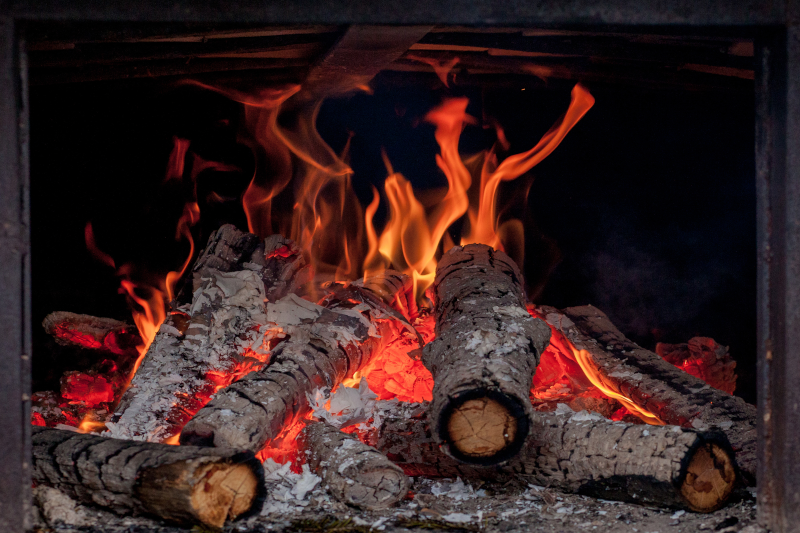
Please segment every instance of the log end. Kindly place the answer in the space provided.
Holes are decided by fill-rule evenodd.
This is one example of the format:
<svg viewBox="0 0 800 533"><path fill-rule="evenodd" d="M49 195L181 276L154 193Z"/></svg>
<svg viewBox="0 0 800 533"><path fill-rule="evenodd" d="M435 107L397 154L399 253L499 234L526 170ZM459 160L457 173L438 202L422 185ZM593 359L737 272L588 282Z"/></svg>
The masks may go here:
<svg viewBox="0 0 800 533"><path fill-rule="evenodd" d="M443 414L441 439L448 444L449 452L452 456L464 462L487 465L496 464L511 458L519 452L528 434L528 420L520 404L509 396L490 391L453 401Z"/></svg>
<svg viewBox="0 0 800 533"><path fill-rule="evenodd" d="M734 487L736 480L736 466L731 451L715 443L707 442L696 448L689 461L686 471L686 475L682 482L680 490L682 496L691 510L699 512L711 512L717 510L726 502Z"/></svg>
<svg viewBox="0 0 800 533"><path fill-rule="evenodd" d="M233 520L259 511L266 495L263 480L263 470L260 463L252 454L244 453L223 461L206 458L176 462L148 469L142 474L138 484L137 496L147 511L163 518L180 523L194 523L213 528L222 528L227 520Z"/></svg>
<svg viewBox="0 0 800 533"><path fill-rule="evenodd" d="M228 519L233 520L250 510L256 498L259 480L247 465L213 465L205 474L203 482L195 485L191 497L192 506L197 512L202 523L221 528Z"/></svg>

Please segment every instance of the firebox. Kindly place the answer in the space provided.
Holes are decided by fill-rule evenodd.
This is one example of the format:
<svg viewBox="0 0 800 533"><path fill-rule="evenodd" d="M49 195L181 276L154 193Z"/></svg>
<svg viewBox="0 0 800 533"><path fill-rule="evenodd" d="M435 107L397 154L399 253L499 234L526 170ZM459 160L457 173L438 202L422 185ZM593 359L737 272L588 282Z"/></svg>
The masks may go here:
<svg viewBox="0 0 800 533"><path fill-rule="evenodd" d="M163 517L167 522L219 526L264 500L262 461L304 460L340 502L376 510L407 496L407 476L516 479L595 496L704 511L718 508L738 482L758 486L758 523L776 532L796 529L795 412L796 279L795 212L798 33L794 6L769 3L671 5L578 2L569 6L459 2L443 5L270 4L142 6L51 5L37 2L3 6L2 214L2 392L5 460L0 467L0 524L5 532L30 528L31 474L51 449L55 463L72 456L55 487L100 502L93 489L65 489L83 476L80 455L147 457L100 505ZM587 458L622 425L641 440L685 448L681 466L663 486L651 471L630 470L634 482L620 474L574 481L597 466L588 459L561 467L573 481L555 481L519 458L527 453L550 459L545 427L568 443L574 430L595 434L572 446ZM329 461L350 465L352 446L370 457L369 467L330 469ZM365 406L399 401L378 428ZM179 444L174 466L155 443ZM180 477L172 491L166 504L160 486ZM284 400L280 411L269 411L272 394ZM464 516L451 512L442 523L453 525Z"/></svg>

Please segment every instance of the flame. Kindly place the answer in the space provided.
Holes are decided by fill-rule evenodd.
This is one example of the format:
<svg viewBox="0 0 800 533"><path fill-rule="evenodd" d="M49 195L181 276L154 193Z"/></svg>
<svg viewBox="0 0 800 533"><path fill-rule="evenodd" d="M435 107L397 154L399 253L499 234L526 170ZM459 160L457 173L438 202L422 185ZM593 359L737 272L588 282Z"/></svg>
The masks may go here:
<svg viewBox="0 0 800 533"><path fill-rule="evenodd" d="M133 365L133 369L128 379L128 383L132 380L166 316L165 301L171 301L174 297L174 286L186 271L194 255L195 247L190 228L198 222L200 217L200 210L196 201L191 201L186 204L177 224L174 237L176 241L186 240L189 244L189 253L179 271L170 271L155 285L134 279L134 264L125 264L116 269L116 273L120 280L119 292L127 297L131 305L132 316L143 343L138 348L139 356ZM163 182L164 183L183 179L186 158L190 144L188 140L174 137L172 150L169 156ZM115 268L115 263L112 257L104 252L97 245L92 225L90 221L85 228L85 240L87 248L96 258L105 264Z"/></svg>
<svg viewBox="0 0 800 533"><path fill-rule="evenodd" d="M584 87L579 84L573 88L569 108L565 114L541 139L535 146L528 151L508 157L498 167L495 153L492 149L485 159L481 174L479 205L475 208L471 208L469 214L471 231L462 238L461 244L479 243L502 249L502 244L497 232L497 221L496 204L498 188L501 182L514 180L531 169L547 157L561 143L568 133L594 105L595 99Z"/></svg>
<svg viewBox="0 0 800 533"><path fill-rule="evenodd" d="M573 344L561 331L548 323L551 333L549 345L542 357L543 361L549 353L566 361L566 376L572 380L585 378L605 396L617 400L632 414L638 417L644 422L651 425L666 425L663 421L655 414L634 403L631 399L615 389L613 385L606 383L603 376L598 370L590 353L584 349L579 350ZM534 317L544 320L543 316L533 306L529 306L528 311ZM541 363L534 378L534 385L536 385L540 369L544 370ZM575 368L570 362L577 363L579 369Z"/></svg>
<svg viewBox="0 0 800 533"><path fill-rule="evenodd" d="M646 423L652 425L666 425L658 416L634 403L631 399L620 393L614 390L608 385L604 383L603 374L599 373L590 353L585 350L577 350L570 342L569 345L575 359L578 363L586 376L592 383L596 387L607 396L617 400L633 414L637 416Z"/></svg>
<svg viewBox="0 0 800 533"><path fill-rule="evenodd" d="M434 70L436 74L443 83L445 87L449 87L448 78L449 74L455 66L460 61L459 57L454 57L446 62L440 61L435 58L431 58L409 54L410 55L406 55L406 59L417 61L430 65ZM455 74L453 77L455 82Z"/></svg>

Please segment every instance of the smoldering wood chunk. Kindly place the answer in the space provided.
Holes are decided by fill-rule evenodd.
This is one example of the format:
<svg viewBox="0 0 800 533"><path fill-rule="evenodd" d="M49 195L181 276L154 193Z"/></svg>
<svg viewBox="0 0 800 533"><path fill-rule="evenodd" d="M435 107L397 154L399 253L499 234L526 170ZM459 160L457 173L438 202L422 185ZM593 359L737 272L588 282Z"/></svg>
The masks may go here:
<svg viewBox="0 0 800 533"><path fill-rule="evenodd" d="M374 296L368 298L358 292L344 291L325 298L325 308L292 294L266 305L266 323L286 336L272 349L270 365L259 371L253 372L222 390L185 425L180 438L181 443L209 446L236 447L258 452L310 411L309 397L317 388L332 389L345 379L368 365L390 340L402 336L410 336L407 323L386 312L386 302ZM411 344L417 342L415 336L408 339Z"/></svg>
<svg viewBox="0 0 800 533"><path fill-rule="evenodd" d="M42 324L45 331L54 338L57 343L63 345L74 345L89 349L105 350L117 354L123 353L125 350L134 349L141 341L135 326L113 319L61 311L57 311L46 316Z"/></svg>
<svg viewBox="0 0 800 533"><path fill-rule="evenodd" d="M309 422L301 432L299 438L301 448L305 450L308 463L312 470L322 477L329 491L340 501L363 509L374 510L387 508L399 502L408 492L410 485L409 480L402 470L374 448L363 443L353 436L345 433L325 422Z"/></svg>
<svg viewBox="0 0 800 533"><path fill-rule="evenodd" d="M529 432L529 419L533 412L529 396L533 376L542 353L549 343L550 331L543 321L531 317L526 308L521 275L517 266L507 255L484 245L473 244L450 249L440 260L433 288L435 303L436 339L423 348L423 362L434 377L433 400L430 407L430 417L434 425L434 437L453 456L463 461L490 464L508 459L521 448Z"/></svg>
<svg viewBox="0 0 800 533"><path fill-rule="evenodd" d="M294 288L293 282L304 263L299 251L293 243L279 236L274 236L262 241L227 224L211 235L208 245L193 268L194 279L198 286L191 292L191 303L178 312L173 312L161 326L141 365L115 410L114 420L108 425L108 436L161 442L176 437L188 420L209 401L217 391L250 372L261 368L268 360L270 351L278 335L285 336L283 332L268 324L264 302Z"/></svg>
<svg viewBox="0 0 800 533"><path fill-rule="evenodd" d="M712 387L701 380L680 370L651 351L642 348L625 337L603 312L592 306L582 306L559 310L549 307L537 308L538 312L579 350L586 350L606 386L630 399L633 403L653 413L665 423L703 430L717 429L725 433L736 453L736 460L741 470L743 480L749 484L755 484L757 435L756 426L756 407L739 398Z"/></svg>
<svg viewBox="0 0 800 533"><path fill-rule="evenodd" d="M37 484L57 488L77 501L102 506L120 514L148 514L184 525L196 524L220 528L224 522L259 512L265 497L263 468L253 454L234 450L184 447L120 440L62 430L32 427L32 477Z"/></svg>
<svg viewBox="0 0 800 533"><path fill-rule="evenodd" d="M708 384L729 394L733 394L735 390L737 377L735 373L736 363L728 352L728 347L718 344L714 339L706 337L694 337L686 343L676 344L658 343L655 350L658 355L673 365L692 375L701 379Z"/></svg>
<svg viewBox="0 0 800 533"><path fill-rule="evenodd" d="M531 435L519 454L501 466L485 466L462 463L440 451L427 415L386 417L374 438L375 448L384 453L410 476L449 477L506 482L514 480L607 499L708 512L718 509L727 501L736 481L736 465L731 447L724 435L718 432L705 432L674 426L654 426L613 422L594 413L537 413L531 417Z"/></svg>

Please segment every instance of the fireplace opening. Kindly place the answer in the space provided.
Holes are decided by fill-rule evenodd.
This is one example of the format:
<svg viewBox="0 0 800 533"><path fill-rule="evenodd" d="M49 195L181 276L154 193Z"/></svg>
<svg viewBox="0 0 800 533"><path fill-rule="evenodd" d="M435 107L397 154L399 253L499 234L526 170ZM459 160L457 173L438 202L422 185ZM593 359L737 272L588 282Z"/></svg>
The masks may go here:
<svg viewBox="0 0 800 533"><path fill-rule="evenodd" d="M240 348L227 376L209 369L190 399L180 390L179 413L169 411L158 428L123 428L130 378L159 347L156 333L174 330L181 343L216 325L197 323L197 296L205 294L196 262L216 243L236 251L237 258L221 270L234 285L214 285L223 292L249 282L240 272L305 272L306 278L273 286L273 313L298 314L307 301L329 307L343 320L354 312L391 313L398 322L380 333L400 339L386 349L393 357L350 373L337 390L319 386L310 411L288 417L256 451L259 459L299 464L297 443L330 442L329 428L303 424L309 413L326 423L335 401L350 407L379 400L428 401L444 420L441 432L428 435L432 454L441 445L459 464L413 462L399 444L384 454L415 476L433 475L435 469L469 478L517 455L540 421L528 422L529 411L563 417L565 405L601 428L603 419L632 424L645 437L662 425L692 427L701 437L687 445L686 468L669 481L681 492L658 500L624 480L586 482L578 492L708 512L724 503L733 484L733 451L747 483L755 481L741 443L703 433L715 426L684 416L695 400L714 405L709 387L665 377L650 357L654 351L674 365L751 404L755 402L755 212L752 41L739 36L607 35L569 30L432 30L349 92L302 97L305 75L347 36L342 28L318 27L259 35L251 29L198 40L199 31L165 35L115 34L110 41L71 42L53 29L31 47L31 159L33 322L49 326L34 329L33 390L35 424L183 445L244 446L211 422L229 407L188 422L204 405L273 357L288 357L287 334L273 329L257 338L239 322L225 330L251 343L218 342ZM473 264L503 298L515 294L544 330L502 331L531 340L527 360L541 358L537 375L525 392L533 394L532 408L496 399L512 393L452 392L453 402L438 408L434 383L446 359L420 353L420 339L434 347L434 322L445 325L445 279L433 281L444 260ZM481 167L494 154L498 165L532 149L554 132L564 133L537 163L500 184L486 239L477 241ZM661 380L688 404L663 415L657 385L637 388L643 379ZM685 479L710 475L701 462L709 463L726 497L707 503L707 494ZM463 168L474 187L460 194L466 207L450 221L436 209L459 204L450 198ZM485 435L452 436L487 419L505 420L500 439L487 444ZM381 288L348 284L389 267L411 275L407 283L383 277ZM737 403L721 423L728 431L747 418ZM393 219L407 248L385 244ZM295 240L253 244L246 232L264 239L277 232ZM452 246L488 243L489 253L467 247L454 259ZM377 446L375 433L352 427L365 443ZM114 319L88 323L57 311ZM214 49L200 54L184 43L208 43ZM152 382L168 388L182 370ZM497 327L532 319L510 314ZM415 277L413 260L430 252L432 263L420 262ZM413 247L436 236L425 254ZM371 417L349 413L353 427ZM301 255L313 270L291 266ZM121 59L110 52L116 46L130 55ZM220 516L188 519L214 524ZM390 303L377 303L391 285ZM438 358L431 374L425 356ZM324 470L311 453L307 464ZM245 321L260 321L250 307ZM395 493L408 489L398 476ZM421 208L424 224L410 216ZM386 371L402 366L402 378ZM328 178L320 189L308 184Z"/></svg>

